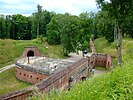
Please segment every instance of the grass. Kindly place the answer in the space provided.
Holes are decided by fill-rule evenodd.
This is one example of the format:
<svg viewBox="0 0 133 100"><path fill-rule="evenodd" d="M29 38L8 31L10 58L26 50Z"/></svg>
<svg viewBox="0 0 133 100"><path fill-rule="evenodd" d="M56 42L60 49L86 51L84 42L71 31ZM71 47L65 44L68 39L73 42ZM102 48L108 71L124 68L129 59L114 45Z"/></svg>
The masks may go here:
<svg viewBox="0 0 133 100"><path fill-rule="evenodd" d="M96 39L94 42L96 50L98 53L107 53L111 55L113 57L117 57L117 53L116 44L115 42L111 43L108 43L106 39L103 37L102 38Z"/></svg>
<svg viewBox="0 0 133 100"><path fill-rule="evenodd" d="M118 67L111 71L111 72L100 74L102 75L97 75L91 78L84 82L76 84L71 90L72 91L65 91L58 93L53 93L50 97L49 95L49 100L132 100L133 96L133 72L133 61L130 60L128 63L124 63L123 67L121 68ZM44 97L44 99L47 99L47 97Z"/></svg>
<svg viewBox="0 0 133 100"><path fill-rule="evenodd" d="M86 80L88 81L78 83L72 87L71 91L67 91L57 92L56 91L51 93L51 95L39 95L45 100L84 100L132 100L133 98L133 60L133 39L123 39L123 52L122 50L123 56L123 63L121 67L120 67L115 64L115 68L110 71L109 72L98 75L96 75L88 79ZM95 41L95 45L97 49L98 52L109 53L115 57L117 57L116 54L115 43L110 43L112 44L107 43L104 38L100 38ZM40 97L35 96L33 99L38 100L39 100ZM111 52L113 51L114 53Z"/></svg>
<svg viewBox="0 0 133 100"><path fill-rule="evenodd" d="M94 68L97 70L104 71L107 69L105 67L99 66L101 67L98 66Z"/></svg>
<svg viewBox="0 0 133 100"><path fill-rule="evenodd" d="M14 67L10 69L5 71L2 73L0 73L0 95L5 94L5 93L17 90L21 89L28 86L31 86L31 84L25 82L19 81L20 80L16 79L15 74L15 67Z"/></svg>
<svg viewBox="0 0 133 100"><path fill-rule="evenodd" d="M64 57L62 51L62 46L60 45L48 45L48 43L46 42L37 42L40 41L36 39L34 40L0 40L0 68L4 66L15 62L17 59L18 58L21 56L24 49L24 47L29 46L35 46L42 52L44 56L48 56L54 58L62 58ZM46 48L47 47L49 48Z"/></svg>
<svg viewBox="0 0 133 100"><path fill-rule="evenodd" d="M6 40L0 40L0 68L6 65L8 65L15 62L22 54L24 49L24 47L29 46L35 46L42 52L44 56L48 56L54 58L64 58L63 54L61 50L62 50L62 46L60 45L51 45L53 46L49 45L46 41L40 41L39 39L29 40L12 40L8 39ZM15 74L15 68L12 68L2 73L0 73L0 95L16 90L21 89L25 87L32 85L25 82L19 81L20 80L16 79Z"/></svg>

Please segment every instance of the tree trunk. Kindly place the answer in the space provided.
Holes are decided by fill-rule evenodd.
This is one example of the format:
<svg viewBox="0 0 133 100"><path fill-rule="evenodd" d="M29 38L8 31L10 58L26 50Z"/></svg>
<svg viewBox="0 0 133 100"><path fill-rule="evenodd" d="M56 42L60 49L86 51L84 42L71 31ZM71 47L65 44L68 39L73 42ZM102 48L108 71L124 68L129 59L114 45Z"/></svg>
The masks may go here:
<svg viewBox="0 0 133 100"><path fill-rule="evenodd" d="M122 64L122 26L124 14L124 1L122 0L120 0L120 17L121 17L118 24L118 46L117 44L118 48L118 65L121 66Z"/></svg>
<svg viewBox="0 0 133 100"><path fill-rule="evenodd" d="M38 21L37 28L37 39L39 35L39 23Z"/></svg>
<svg viewBox="0 0 133 100"><path fill-rule="evenodd" d="M117 51L118 55L118 65L121 66L122 62L122 27L121 24L118 28L118 41L117 45L118 49Z"/></svg>

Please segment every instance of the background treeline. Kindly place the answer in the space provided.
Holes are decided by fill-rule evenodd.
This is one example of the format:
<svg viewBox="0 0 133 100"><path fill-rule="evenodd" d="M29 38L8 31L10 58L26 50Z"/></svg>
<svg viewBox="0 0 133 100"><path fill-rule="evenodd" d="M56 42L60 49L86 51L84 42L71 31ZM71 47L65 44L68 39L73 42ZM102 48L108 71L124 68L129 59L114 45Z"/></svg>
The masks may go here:
<svg viewBox="0 0 133 100"><path fill-rule="evenodd" d="M117 38L117 34L115 34L115 20L114 18L109 16L109 12L104 10L100 11L96 14L92 12L88 13L82 13L78 16L68 14L70 13L61 14L57 14L53 12L50 12L46 10L42 10L42 6L38 5L37 6L37 11L34 13L29 17L24 16L20 14L13 15L9 15L3 16L5 15L0 15L0 38L3 39L7 39L24 40L28 40L33 39L39 37L45 37L49 44L54 45L58 44L62 44L64 54L66 55L70 52L78 50L83 50L87 48L88 48L88 42L90 37L93 37L94 39L98 37L106 37L109 43L110 42L115 41L113 40ZM133 38L133 27L132 29L133 23L133 14L132 9L129 14L124 18L123 25L123 36L129 37Z"/></svg>

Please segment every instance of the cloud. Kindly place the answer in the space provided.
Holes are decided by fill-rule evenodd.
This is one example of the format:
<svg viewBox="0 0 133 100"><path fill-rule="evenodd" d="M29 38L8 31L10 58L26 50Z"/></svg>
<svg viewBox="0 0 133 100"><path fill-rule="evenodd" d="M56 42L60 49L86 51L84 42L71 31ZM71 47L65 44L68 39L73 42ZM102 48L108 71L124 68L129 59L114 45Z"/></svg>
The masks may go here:
<svg viewBox="0 0 133 100"><path fill-rule="evenodd" d="M0 0L0 13L3 14L7 14L5 15L9 14L13 15L11 14L21 14L26 15L24 14L29 15L30 15L34 12L35 12L36 7L38 3L37 0L36 1L34 0Z"/></svg>
<svg viewBox="0 0 133 100"><path fill-rule="evenodd" d="M67 12L75 15L79 15L80 13L88 11L87 12L93 11L96 12L97 10L96 4L95 0L44 0L39 3L39 4L43 6L43 10L44 9L51 11L56 11L54 10L58 9L57 13L63 13Z"/></svg>
<svg viewBox="0 0 133 100"><path fill-rule="evenodd" d="M17 13L25 15L23 14L25 14L29 15L36 11L37 7L36 9L37 4L38 4L42 5L44 10L53 11L57 13L65 13L67 12L74 15L78 15L82 12L87 12L85 11L89 12L92 11L96 12L97 11L96 4L95 0L0 0L0 13L7 14L17 14Z"/></svg>

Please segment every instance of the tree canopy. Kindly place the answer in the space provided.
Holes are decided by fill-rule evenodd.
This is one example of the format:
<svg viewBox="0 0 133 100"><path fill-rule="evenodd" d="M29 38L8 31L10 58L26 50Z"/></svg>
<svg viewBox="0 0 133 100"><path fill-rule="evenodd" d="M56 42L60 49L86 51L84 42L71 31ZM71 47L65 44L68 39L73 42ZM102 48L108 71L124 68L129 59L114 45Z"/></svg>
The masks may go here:
<svg viewBox="0 0 133 100"><path fill-rule="evenodd" d="M117 39L119 40L118 45L118 50L121 45L122 45L121 40L122 36L127 37L133 38L133 27L132 29L133 23L133 1L131 0L111 0L107 3L106 0L97 0L98 6L101 10L97 13L89 12L84 12L79 15L80 16L70 15L69 13L61 14L55 14L57 13L47 11L42 9L42 6L38 5L37 6L37 11L32 14L31 16L27 17L20 14L13 15L9 15L3 16L5 15L0 15L0 38L3 39L8 39L27 40L36 38L41 35L43 37L47 38L48 43L52 45L60 44L64 47L63 48L64 55L68 55L69 52L76 52L79 50L88 50L89 43L89 38L91 38L95 39L99 37L104 37L106 38L108 42L112 42Z"/></svg>

